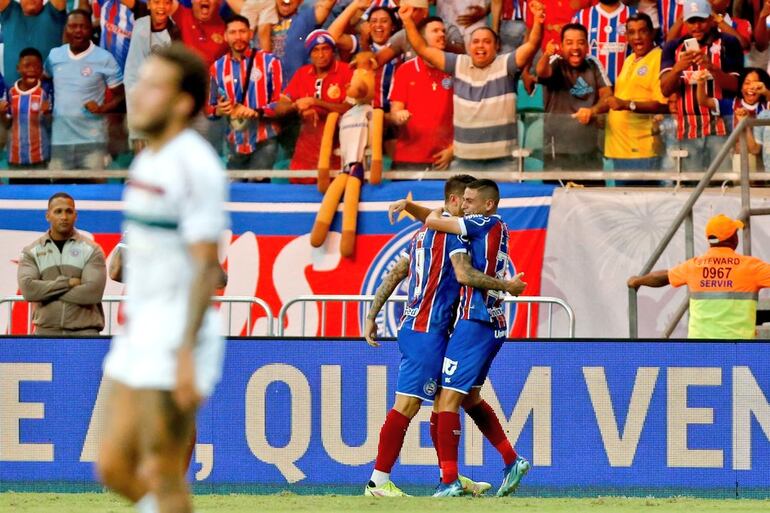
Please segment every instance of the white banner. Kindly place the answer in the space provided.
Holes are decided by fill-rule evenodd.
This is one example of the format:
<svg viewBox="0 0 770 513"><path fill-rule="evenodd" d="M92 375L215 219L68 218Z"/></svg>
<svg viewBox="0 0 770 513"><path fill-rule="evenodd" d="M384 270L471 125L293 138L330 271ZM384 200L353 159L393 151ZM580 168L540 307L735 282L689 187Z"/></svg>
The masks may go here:
<svg viewBox="0 0 770 513"><path fill-rule="evenodd" d="M577 337L624 338L629 336L627 279L639 272L690 195L691 190L590 189L558 189L554 192L549 218L542 274L542 295L564 298L575 310ZM641 288L638 299L639 337L660 337L686 294L686 287L676 289L669 286L660 289ZM740 209L740 194L738 189L725 191L714 189L705 192L694 208L694 238L696 256L706 251L705 224L711 216L722 213L732 217L738 216ZM752 254L770 262L770 218L755 216L751 222ZM685 237L683 224L653 269L667 269L685 260ZM770 192L753 189L752 207L770 207ZM672 336L684 338L688 332L686 314ZM554 320L555 333L562 331L567 320L557 315ZM541 316L540 333L544 333L545 316ZM764 291L759 297L770 297L770 292ZM742 252L742 241L737 251Z"/></svg>

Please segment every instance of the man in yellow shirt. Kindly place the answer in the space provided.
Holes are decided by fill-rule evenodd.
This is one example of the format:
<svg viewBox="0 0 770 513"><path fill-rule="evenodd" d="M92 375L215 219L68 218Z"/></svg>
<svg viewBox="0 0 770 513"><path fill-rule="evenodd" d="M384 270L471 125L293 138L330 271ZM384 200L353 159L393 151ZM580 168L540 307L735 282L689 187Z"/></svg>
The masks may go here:
<svg viewBox="0 0 770 513"><path fill-rule="evenodd" d="M770 286L770 265L755 257L741 255L735 252L738 242L738 229L743 228L743 223L721 214L710 219L705 230L711 248L705 254L693 258L669 270L654 271L644 276L632 276L627 283L629 287L637 288L641 286L661 287L669 284L676 287L686 284L690 290L688 338L731 339L754 339L756 332L756 313L758 290Z"/></svg>
<svg viewBox="0 0 770 513"><path fill-rule="evenodd" d="M616 82L614 94L606 98L599 111L609 111L605 134L605 157L612 159L614 170L660 170L660 158L653 146L653 114L668 112L667 102L661 91L659 78L661 57L661 48L654 46L654 31L651 18L643 13L637 13L627 18L626 27L628 43L634 53L625 60Z"/></svg>

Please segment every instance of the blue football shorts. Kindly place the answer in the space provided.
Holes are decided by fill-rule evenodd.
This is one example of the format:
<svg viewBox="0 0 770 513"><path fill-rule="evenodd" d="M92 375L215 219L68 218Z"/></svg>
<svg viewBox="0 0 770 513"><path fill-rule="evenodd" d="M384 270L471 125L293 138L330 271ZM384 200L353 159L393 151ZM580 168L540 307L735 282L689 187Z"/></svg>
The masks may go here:
<svg viewBox="0 0 770 513"><path fill-rule="evenodd" d="M442 388L466 394L470 393L471 388L482 386L488 374L492 362L502 346L505 339L506 329L498 330L492 324L474 320L467 320L461 319L457 323L448 344L443 362L441 384Z"/></svg>
<svg viewBox="0 0 770 513"><path fill-rule="evenodd" d="M447 345L448 333L417 332L403 326L398 333L398 342L401 355L396 392L397 394L415 397L428 401L433 401L438 388L441 375L442 361Z"/></svg>

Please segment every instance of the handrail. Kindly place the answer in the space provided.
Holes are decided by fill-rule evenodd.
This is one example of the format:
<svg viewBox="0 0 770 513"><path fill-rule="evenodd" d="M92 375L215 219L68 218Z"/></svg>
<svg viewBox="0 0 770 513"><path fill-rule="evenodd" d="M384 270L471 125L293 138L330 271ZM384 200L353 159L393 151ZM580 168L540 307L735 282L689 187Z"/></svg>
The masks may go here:
<svg viewBox="0 0 770 513"><path fill-rule="evenodd" d="M234 304L248 304L246 332L247 336L253 336L252 310L251 305L257 305L265 312L266 322L266 336L273 336L274 332L275 318L270 307L267 302L260 298L248 296L213 296L211 299L212 303L228 304L226 315L227 315L227 331L230 336L232 325L232 308ZM13 309L13 304L27 302L28 304L27 321L27 334L32 334L32 322L31 307L32 303L25 300L23 296L19 295L13 295L0 298L0 305L7 303L11 304L9 311L9 329L12 323ZM112 334L112 308L114 304L124 302L127 296L111 295L107 295L102 297L102 304L108 304L105 315L105 334Z"/></svg>
<svg viewBox="0 0 770 513"><path fill-rule="evenodd" d="M484 176L496 181L513 182L550 180L559 181L619 180L647 181L651 182L670 181L674 182L699 180L704 176L703 172L693 171L689 172L663 171L650 172L649 170L631 171L566 171L562 170L544 171L519 171L512 163L509 171L484 171ZM65 179L80 180L127 179L128 169L102 170L13 170L0 169L0 178L17 179ZM260 179L317 178L317 170L242 170L226 170L229 180ZM391 170L383 171L382 178L390 180L444 181L452 176L454 172L432 170L418 171ZM711 182L739 181L742 176L739 172L724 171L713 174ZM763 172L751 172L748 177L752 181L770 181L770 174Z"/></svg>
<svg viewBox="0 0 770 513"><path fill-rule="evenodd" d="M740 142L740 158L741 212L740 216L746 220L743 230L743 248L746 255L751 255L750 216L766 214L760 209L750 209L750 181L754 173L749 172L747 143L744 130L758 126L770 126L770 120L751 118L743 118L733 130L709 167L679 212L659 243L638 274L644 275L650 272L672 240L682 223L686 222L685 234L686 240L686 256L689 260L693 255L693 207L727 156L733 153L736 142ZM633 339L638 338L638 290L632 287L628 287L629 337ZM687 310L687 299L684 306L680 305L665 331L666 338L670 335Z"/></svg>
<svg viewBox="0 0 770 513"><path fill-rule="evenodd" d="M305 304L310 303L321 303L321 310L320 333L324 337L326 322L326 302L342 302L342 336L345 336L346 320L346 303L358 303L364 306L366 312L368 306L374 299L375 295L303 295L291 299L282 305L278 315L278 337L285 337L287 316L289 309L296 304L302 304L302 317L300 333L303 337L305 333ZM527 317L527 334L531 334L530 317L532 304L549 304L548 321L548 337L550 338L552 334L553 305L560 306L566 313L569 321L568 338L575 338L575 316L574 311L568 303L561 298L541 296L520 296L516 297L508 296L503 299L505 304L528 304ZM401 295L388 297L387 302L406 302L408 297Z"/></svg>

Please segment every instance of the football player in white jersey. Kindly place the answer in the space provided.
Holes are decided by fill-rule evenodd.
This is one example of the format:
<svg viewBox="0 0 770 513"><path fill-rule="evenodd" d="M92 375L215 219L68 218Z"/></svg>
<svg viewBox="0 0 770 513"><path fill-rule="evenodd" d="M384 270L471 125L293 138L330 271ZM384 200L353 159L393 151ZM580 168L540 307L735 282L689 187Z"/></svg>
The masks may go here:
<svg viewBox="0 0 770 513"><path fill-rule="evenodd" d="M220 377L225 343L219 334L218 315L209 302L220 276L217 243L229 220L224 210L227 187L225 172L213 148L189 126L207 99L208 73L203 61L182 46L175 44L157 51L142 67L138 83L132 91L134 108L132 126L147 135L148 147L134 159L125 192L126 274L126 335L115 337L104 364L105 377L110 380L111 392L105 432L96 466L102 482L134 503L138 512L187 513L193 510L185 477L187 446L201 399L209 396Z"/></svg>

